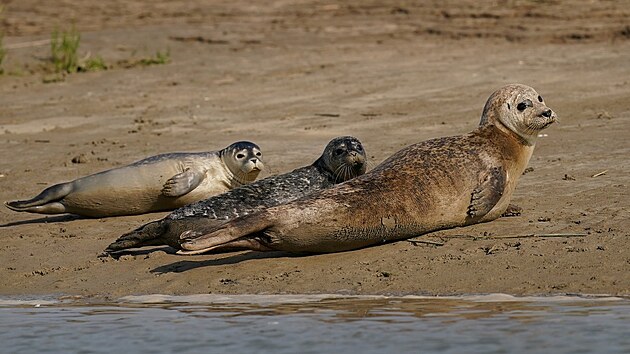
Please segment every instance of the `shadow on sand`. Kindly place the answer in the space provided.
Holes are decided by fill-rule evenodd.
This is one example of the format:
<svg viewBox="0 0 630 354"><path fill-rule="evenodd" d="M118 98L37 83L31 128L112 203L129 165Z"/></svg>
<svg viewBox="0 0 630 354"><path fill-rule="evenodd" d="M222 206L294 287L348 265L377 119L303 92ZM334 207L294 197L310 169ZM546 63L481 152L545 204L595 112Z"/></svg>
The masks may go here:
<svg viewBox="0 0 630 354"><path fill-rule="evenodd" d="M185 260L158 267L150 271L152 273L157 273L161 274L170 273L179 273L200 267L215 266L234 264L249 260L270 258L289 257L296 257L301 255L281 251L267 252L261 252L249 251L251 252L240 253L217 259L194 261Z"/></svg>
<svg viewBox="0 0 630 354"><path fill-rule="evenodd" d="M110 257L117 260L121 257L127 255L134 256L150 256L151 253L159 251L162 251L168 254L176 254L177 250L169 246L160 246L162 247L147 248L127 250L127 249L110 253L110 252L103 251L98 257L103 258Z"/></svg>
<svg viewBox="0 0 630 354"><path fill-rule="evenodd" d="M53 216L48 216L35 219L26 220L10 222L5 224L0 224L0 228L30 224L49 223L65 222L77 220L82 219L91 219L89 218L76 215L68 214L67 215Z"/></svg>

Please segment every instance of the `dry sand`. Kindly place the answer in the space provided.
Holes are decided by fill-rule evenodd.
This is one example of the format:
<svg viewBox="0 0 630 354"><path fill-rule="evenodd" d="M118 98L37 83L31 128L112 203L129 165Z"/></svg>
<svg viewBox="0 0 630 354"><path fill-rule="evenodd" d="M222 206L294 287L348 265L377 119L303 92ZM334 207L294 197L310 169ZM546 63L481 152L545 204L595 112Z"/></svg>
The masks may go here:
<svg viewBox="0 0 630 354"><path fill-rule="evenodd" d="M524 208L523 214L481 225L432 233L419 238L444 245L416 244L405 241L343 253L309 256L248 252L182 257L165 246L133 252L118 259L96 257L121 234L166 214L84 220L70 216L46 217L0 209L0 295L62 294L113 298L129 294L264 293L417 294L506 293L518 295L572 293L630 295L630 10L627 1L585 1L570 5L557 1L425 1L420 3L392 1L214 1L211 6L199 1L70 1L6 1L2 23L8 55L0 81L0 201L33 196L46 186L165 152L213 150L242 139L254 140L264 149L268 174L282 173L314 161L330 137L348 134L362 139L374 165L406 145L431 138L468 132L476 126L484 103L491 92L509 82L533 85L560 117L561 123L548 129L538 143L527 174L522 176L512 201ZM80 55L100 56L113 67L109 70L68 75L62 82L43 83L50 78L47 41L55 27L66 28L74 21L82 36ZM171 63L147 66L129 64L169 49ZM500 237L552 233L584 233L585 237ZM80 163L71 163L72 158L83 155Z"/></svg>

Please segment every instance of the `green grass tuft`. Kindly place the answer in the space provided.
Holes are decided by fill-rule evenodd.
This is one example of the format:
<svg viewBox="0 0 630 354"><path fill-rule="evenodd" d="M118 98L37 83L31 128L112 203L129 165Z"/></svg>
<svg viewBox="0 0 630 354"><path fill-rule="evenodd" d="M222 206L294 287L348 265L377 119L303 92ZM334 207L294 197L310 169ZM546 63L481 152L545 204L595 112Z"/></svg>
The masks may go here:
<svg viewBox="0 0 630 354"><path fill-rule="evenodd" d="M77 72L79 66L78 63L78 54L77 54L80 41L80 35L73 26L69 32L64 31L60 33L57 29L52 33L51 44L51 58L57 73L65 72L66 73L72 73Z"/></svg>

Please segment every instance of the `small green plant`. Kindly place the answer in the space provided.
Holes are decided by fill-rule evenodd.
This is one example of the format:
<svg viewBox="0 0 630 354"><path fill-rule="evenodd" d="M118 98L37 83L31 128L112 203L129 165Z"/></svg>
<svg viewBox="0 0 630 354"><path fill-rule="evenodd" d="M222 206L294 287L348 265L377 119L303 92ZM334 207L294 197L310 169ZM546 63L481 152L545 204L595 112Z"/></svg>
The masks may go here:
<svg viewBox="0 0 630 354"><path fill-rule="evenodd" d="M60 33L57 29L52 33L51 44L51 58L57 73L72 73L77 72L79 66L78 63L78 55L77 53L80 41L80 35L73 26L69 32L64 31Z"/></svg>
<svg viewBox="0 0 630 354"><path fill-rule="evenodd" d="M80 72L81 71L92 71L107 70L108 68L104 61L102 57L98 56L95 57L86 59L84 63L84 64L79 67Z"/></svg>
<svg viewBox="0 0 630 354"><path fill-rule="evenodd" d="M154 57L148 58L144 58L140 60L140 64L145 66L166 64L166 63L170 62L170 50L163 51L165 52L157 51Z"/></svg>

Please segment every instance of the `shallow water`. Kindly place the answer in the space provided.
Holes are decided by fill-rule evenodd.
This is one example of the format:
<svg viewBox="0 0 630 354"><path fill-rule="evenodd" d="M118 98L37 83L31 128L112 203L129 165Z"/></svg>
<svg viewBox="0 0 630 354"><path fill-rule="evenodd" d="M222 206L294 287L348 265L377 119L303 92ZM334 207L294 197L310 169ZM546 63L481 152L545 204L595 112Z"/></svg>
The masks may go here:
<svg viewBox="0 0 630 354"><path fill-rule="evenodd" d="M188 353L207 352L317 353L326 352L378 353L391 352L492 353L630 353L630 299L580 297L519 298L503 295L435 298L431 297L362 297L316 296L227 296L202 295L178 297L154 295L152 296L126 297L115 303L99 304L60 301L0 299L0 353L97 353L126 352L145 353L168 352Z"/></svg>

